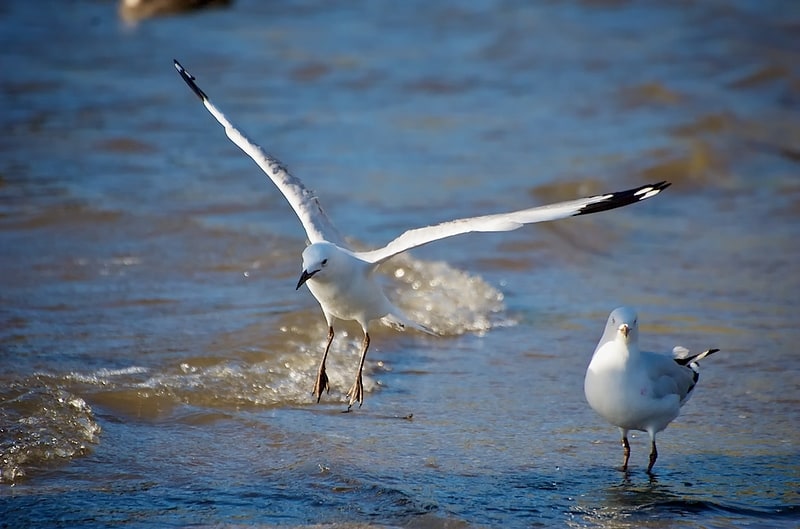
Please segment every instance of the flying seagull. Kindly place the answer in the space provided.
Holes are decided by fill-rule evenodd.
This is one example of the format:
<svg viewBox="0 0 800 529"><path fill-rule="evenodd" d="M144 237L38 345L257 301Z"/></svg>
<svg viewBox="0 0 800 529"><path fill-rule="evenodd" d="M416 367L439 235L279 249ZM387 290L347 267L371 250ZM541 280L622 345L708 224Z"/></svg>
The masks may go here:
<svg viewBox="0 0 800 529"><path fill-rule="evenodd" d="M628 307L620 307L611 312L603 334L596 348L586 373L584 384L584 392L589 405L602 417L620 430L624 454L622 470L626 472L631 449L626 435L631 430L645 431L650 435L651 449L647 471L650 474L658 456L655 436L679 415L680 409L689 399L699 379L699 361L719 350L710 349L692 356L685 356L689 353L684 347L674 347L672 354L649 352L639 350L638 337L638 319L635 311Z"/></svg>
<svg viewBox="0 0 800 529"><path fill-rule="evenodd" d="M303 267L296 289L305 284L320 304L328 326L327 343L319 366L313 393L319 402L322 392L330 390L325 365L334 334L334 320L357 321L364 333L356 379L348 393L349 401L348 410L356 403L363 404L362 372L370 340L368 326L371 321L379 319L388 324L402 328L409 327L425 332L431 331L406 317L386 296L373 274L381 263L402 252L434 241L470 232L496 232L513 230L528 224L605 211L645 200L657 195L671 184L660 182L623 191L563 202L518 211L460 219L406 231L383 247L369 251L356 251L350 248L324 212L315 196L300 180L289 173L279 160L269 154L235 127L198 86L194 77L175 60L175 67L182 78L200 99L211 114L224 128L228 138L254 160L278 188L301 221L310 244L302 253Z"/></svg>

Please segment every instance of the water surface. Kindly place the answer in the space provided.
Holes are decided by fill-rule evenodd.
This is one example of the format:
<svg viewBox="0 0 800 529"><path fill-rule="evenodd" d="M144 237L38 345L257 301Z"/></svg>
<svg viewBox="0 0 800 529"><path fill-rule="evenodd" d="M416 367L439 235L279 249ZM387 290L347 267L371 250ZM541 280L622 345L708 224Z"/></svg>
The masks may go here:
<svg viewBox="0 0 800 529"><path fill-rule="evenodd" d="M287 5L241 0L226 8L130 23L120 19L113 1L5 2L0 10L3 74L0 85L0 356L0 520L9 527L225 527L276 526L531 527L796 527L800 518L800 406L797 308L800 254L800 60L796 38L800 14L792 2L550 2L531 5L499 1L458 4L297 2ZM366 404L355 413L341 414L358 360L359 328L341 326L327 366L333 390L316 405L309 394L327 330L321 312L307 290L294 291L305 240L299 223L279 193L233 144L176 75L171 59L178 58L222 109L314 189L339 229L363 246L381 245L407 228L453 218L515 209L669 179L673 184L661 197L630 208L497 234L464 236L420 249L384 265L382 277L393 300L440 337L375 327L365 378ZM623 303L638 308L646 348L721 348L703 364L701 383L680 418L660 435L655 479L646 476L647 438L634 437L630 475L621 475L617 432L594 415L582 397L582 376L610 310Z"/></svg>

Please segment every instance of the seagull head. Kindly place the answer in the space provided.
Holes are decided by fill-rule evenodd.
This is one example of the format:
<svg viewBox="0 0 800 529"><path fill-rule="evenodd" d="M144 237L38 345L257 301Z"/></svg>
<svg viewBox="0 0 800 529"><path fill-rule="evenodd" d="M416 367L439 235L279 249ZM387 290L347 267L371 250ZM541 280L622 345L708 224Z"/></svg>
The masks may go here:
<svg viewBox="0 0 800 529"><path fill-rule="evenodd" d="M619 307L610 314L606 327L605 333L608 338L616 340L620 339L627 343L635 342L638 338L638 317L636 311L629 307Z"/></svg>
<svg viewBox="0 0 800 529"><path fill-rule="evenodd" d="M334 245L326 242L320 242L309 245L302 253L303 265L303 270L297 284L296 289L298 289L310 279L316 276L318 280L324 277L323 271L331 265L335 260L338 254Z"/></svg>

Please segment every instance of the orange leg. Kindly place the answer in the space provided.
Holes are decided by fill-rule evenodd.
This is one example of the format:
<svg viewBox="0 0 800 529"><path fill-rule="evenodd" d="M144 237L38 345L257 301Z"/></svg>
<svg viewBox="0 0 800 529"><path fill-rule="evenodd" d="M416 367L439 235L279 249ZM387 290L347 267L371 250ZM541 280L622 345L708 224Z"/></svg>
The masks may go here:
<svg viewBox="0 0 800 529"><path fill-rule="evenodd" d="M365 336L362 344L362 348L359 366L356 378L354 383L347 395L350 399L348 407L348 412L353 405L358 402L360 408L363 403L363 394L362 373L365 361L366 355L370 342L369 334L365 330Z"/></svg>
<svg viewBox="0 0 800 529"><path fill-rule="evenodd" d="M334 337L334 330L332 326L329 326L328 338L326 346L318 371L317 377L313 391L313 393L317 398L317 402L319 403L323 391L329 392L329 384L325 366L328 353Z"/></svg>

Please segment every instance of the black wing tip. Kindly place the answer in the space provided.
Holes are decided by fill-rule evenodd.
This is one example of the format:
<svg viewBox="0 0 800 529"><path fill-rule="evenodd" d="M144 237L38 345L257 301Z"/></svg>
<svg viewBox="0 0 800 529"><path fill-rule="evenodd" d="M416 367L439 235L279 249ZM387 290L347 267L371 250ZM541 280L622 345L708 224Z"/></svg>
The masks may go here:
<svg viewBox="0 0 800 529"><path fill-rule="evenodd" d="M199 88L195 82L195 77L190 74L179 62L177 59L173 59L175 67L179 74L186 83L194 92L201 100L205 102L208 99L205 93Z"/></svg>
<svg viewBox="0 0 800 529"><path fill-rule="evenodd" d="M671 185L671 183L666 181L661 181L656 183L641 186L623 191L606 194L597 196L598 201L586 205L577 212L573 216L585 215L614 209L652 198Z"/></svg>
<svg viewBox="0 0 800 529"><path fill-rule="evenodd" d="M675 359L675 362L681 365L686 366L703 359L721 350L717 348L711 348L701 353L684 358Z"/></svg>
<svg viewBox="0 0 800 529"><path fill-rule="evenodd" d="M654 196L672 185L671 182L666 181L662 181L648 186L644 186L639 189L643 189L647 187L652 187L654 192L654 193L649 196Z"/></svg>

